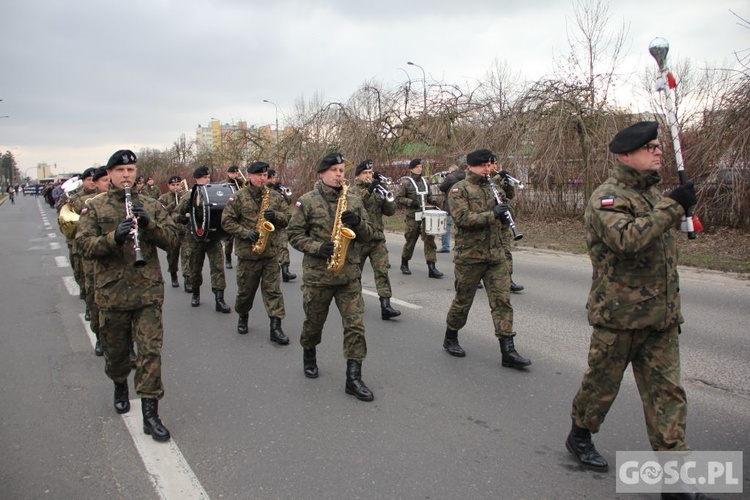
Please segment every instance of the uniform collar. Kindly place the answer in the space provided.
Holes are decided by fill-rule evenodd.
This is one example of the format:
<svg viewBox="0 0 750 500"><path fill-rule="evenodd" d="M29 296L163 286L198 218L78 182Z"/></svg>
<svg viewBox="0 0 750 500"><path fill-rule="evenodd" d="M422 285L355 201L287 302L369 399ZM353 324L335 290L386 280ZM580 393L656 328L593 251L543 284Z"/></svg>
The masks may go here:
<svg viewBox="0 0 750 500"><path fill-rule="evenodd" d="M485 177L477 174L472 171L467 169L466 172L465 180L470 183L479 185L488 183Z"/></svg>
<svg viewBox="0 0 750 500"><path fill-rule="evenodd" d="M662 180L661 176L657 171L649 174L644 174L635 169L620 162L618 162L613 175L617 180L627 185L640 190L645 190L657 184Z"/></svg>

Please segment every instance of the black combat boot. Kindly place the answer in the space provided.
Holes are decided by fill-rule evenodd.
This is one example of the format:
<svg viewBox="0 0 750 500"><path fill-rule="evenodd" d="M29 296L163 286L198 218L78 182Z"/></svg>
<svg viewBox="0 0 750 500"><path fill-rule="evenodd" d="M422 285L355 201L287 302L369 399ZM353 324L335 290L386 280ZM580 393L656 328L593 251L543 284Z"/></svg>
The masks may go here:
<svg viewBox="0 0 750 500"><path fill-rule="evenodd" d="M193 288L192 291L191 306L194 307L198 307L200 304L200 289L198 288Z"/></svg>
<svg viewBox="0 0 750 500"><path fill-rule="evenodd" d="M179 283L177 273L171 273L171 286L175 288L179 288Z"/></svg>
<svg viewBox="0 0 750 500"><path fill-rule="evenodd" d="M373 401L374 397L372 392L361 379L361 361L347 360L347 364L345 392L348 394L353 395L362 401Z"/></svg>
<svg viewBox="0 0 750 500"><path fill-rule="evenodd" d="M510 289L511 293L517 293L522 291L523 289L524 291L524 286L516 284L511 278Z"/></svg>
<svg viewBox="0 0 750 500"><path fill-rule="evenodd" d="M231 313L231 307L227 305L224 301L224 290L214 290L215 298L215 310L218 312L227 313Z"/></svg>
<svg viewBox="0 0 750 500"><path fill-rule="evenodd" d="M408 265L408 260L402 258L401 266L400 269L403 274L407 275L411 275L412 273Z"/></svg>
<svg viewBox="0 0 750 500"><path fill-rule="evenodd" d="M94 351L96 356L100 357L104 355L103 349L99 338L97 333L97 337Z"/></svg>
<svg viewBox="0 0 750 500"><path fill-rule="evenodd" d="M281 267L282 278L283 282L288 282L295 279L297 275L289 271L289 266L285 264L282 264Z"/></svg>
<svg viewBox="0 0 750 500"><path fill-rule="evenodd" d="M514 344L514 337L501 336L499 340L502 356L501 362L503 367L523 368L532 364L531 360L523 357L516 350Z"/></svg>
<svg viewBox="0 0 750 500"><path fill-rule="evenodd" d="M114 407L115 411L119 414L123 414L129 412L130 409L129 394L127 379L125 382L121 383L114 382Z"/></svg>
<svg viewBox="0 0 750 500"><path fill-rule="evenodd" d="M446 329L443 347L450 355L458 357L464 357L466 354L462 347L459 344L457 337L458 331L447 328Z"/></svg>
<svg viewBox="0 0 750 500"><path fill-rule="evenodd" d="M401 311L396 310L392 308L390 302L390 298L384 297L380 297L381 313L381 317L384 321L401 315Z"/></svg>
<svg viewBox="0 0 750 500"><path fill-rule="evenodd" d="M184 276L184 291L187 293L192 293L193 291L193 289L190 282L190 278L188 276Z"/></svg>
<svg viewBox="0 0 750 500"><path fill-rule="evenodd" d="M84 316L85 321L89 321L91 320L91 316L89 307L87 306L86 305Z"/></svg>
<svg viewBox="0 0 750 500"><path fill-rule="evenodd" d="M237 332L240 334L247 334L249 330L248 321L249 317L249 313L239 314L239 317L237 327Z"/></svg>
<svg viewBox="0 0 750 500"><path fill-rule="evenodd" d="M281 328L281 319L276 317L270 317L270 340L279 344L280 345L287 345L289 341L288 337L284 333Z"/></svg>
<svg viewBox="0 0 750 500"><path fill-rule="evenodd" d="M604 457L596 450L591 439L591 432L587 429L579 427L573 424L566 441L566 447L569 452L574 455L580 464L591 470L599 472L608 472L608 463Z"/></svg>
<svg viewBox="0 0 750 500"><path fill-rule="evenodd" d="M159 417L158 412L158 400L154 398L143 398L141 401L142 405L143 423L143 430L146 435L151 435L153 440L160 442L165 442L169 440L171 436L169 430L164 426Z"/></svg>
<svg viewBox="0 0 750 500"><path fill-rule="evenodd" d="M441 278L445 275L444 274L438 270L437 270L435 262L429 262L428 260L427 264L428 270L428 274L429 278Z"/></svg>
<svg viewBox="0 0 750 500"><path fill-rule="evenodd" d="M225 254L225 268L228 269L232 269L233 267L232 265L231 254Z"/></svg>
<svg viewBox="0 0 750 500"><path fill-rule="evenodd" d="M303 349L303 367L304 373L307 378L317 378L319 374L317 365L316 360L316 348L315 347L308 349Z"/></svg>

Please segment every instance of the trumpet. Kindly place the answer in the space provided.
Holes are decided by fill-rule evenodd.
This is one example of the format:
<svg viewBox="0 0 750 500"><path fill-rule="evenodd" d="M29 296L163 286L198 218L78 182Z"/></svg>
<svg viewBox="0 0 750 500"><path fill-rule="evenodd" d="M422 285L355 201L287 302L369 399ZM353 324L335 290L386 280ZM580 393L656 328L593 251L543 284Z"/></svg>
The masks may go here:
<svg viewBox="0 0 750 500"><path fill-rule="evenodd" d="M391 179L377 172L373 172L373 180L377 180L381 183L375 187L376 189L381 196L389 203L393 202L395 198L387 186L389 186L393 183Z"/></svg>
<svg viewBox="0 0 750 500"><path fill-rule="evenodd" d="M504 175L505 181L509 184L514 185L518 187L518 189L524 189L525 186L524 186L523 182L507 173ZM495 175L497 175L501 172L497 171L496 170Z"/></svg>
<svg viewBox="0 0 750 500"><path fill-rule="evenodd" d="M378 172L374 172L373 174L373 178L378 180L384 185L388 186L392 185L392 179L389 177L387 177L382 174Z"/></svg>
<svg viewBox="0 0 750 500"><path fill-rule="evenodd" d="M289 188L280 184L279 183L277 189L284 197L289 198L292 196L292 190Z"/></svg>

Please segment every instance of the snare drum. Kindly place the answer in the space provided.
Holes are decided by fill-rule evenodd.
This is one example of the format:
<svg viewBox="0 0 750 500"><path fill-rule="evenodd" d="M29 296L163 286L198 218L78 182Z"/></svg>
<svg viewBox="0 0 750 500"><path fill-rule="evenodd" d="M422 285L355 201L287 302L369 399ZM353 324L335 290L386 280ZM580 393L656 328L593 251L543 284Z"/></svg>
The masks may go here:
<svg viewBox="0 0 750 500"><path fill-rule="evenodd" d="M447 231L447 212L440 210L424 210L423 215L425 234L430 235L437 236L445 234Z"/></svg>
<svg viewBox="0 0 750 500"><path fill-rule="evenodd" d="M192 189L189 208L191 216L192 232L194 238L198 241L225 239L229 238L229 234L224 231L221 226L222 212L230 196L234 193L235 189L232 184L207 184L203 185L195 184Z"/></svg>

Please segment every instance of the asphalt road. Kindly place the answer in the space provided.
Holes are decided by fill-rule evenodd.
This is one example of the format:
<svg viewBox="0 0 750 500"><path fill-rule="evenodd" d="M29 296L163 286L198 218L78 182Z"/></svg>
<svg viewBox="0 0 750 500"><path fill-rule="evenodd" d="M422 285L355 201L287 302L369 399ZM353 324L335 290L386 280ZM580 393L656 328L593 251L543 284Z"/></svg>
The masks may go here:
<svg viewBox="0 0 750 500"><path fill-rule="evenodd" d="M653 496L615 494L615 452L649 449L640 401L630 373L595 443L612 465L609 474L581 470L564 448L571 401L585 369L590 331L584 309L590 278L590 264L585 257L530 250L515 250L516 278L527 290L513 296L518 350L534 362L527 372L503 368L483 290L479 291L466 328L458 334L468 357L452 358L442 350L445 315L453 295L451 255L439 254L438 268L446 274L442 280L428 279L420 243L412 263L412 277L398 272L402 235L389 235L395 305L404 314L394 321L382 321L370 268L364 272L368 356L363 365L363 378L375 394L375 402L363 403L344 393L345 371L339 314L332 308L319 350L320 378L311 381L303 376L298 333L303 320L301 300L301 255L292 249L292 270L299 275L297 282L283 284L287 314L282 326L293 342L284 348L268 342L269 322L258 296L250 317L250 333L242 337L235 332L237 315L214 312L206 272L202 307L192 308L183 289L165 288L163 370L166 393L159 410L190 470L209 498L306 499L658 498ZM3 257L0 293L0 498L159 498L159 490L123 419L112 410L112 385L103 372L103 359L95 357L82 320L83 303L67 289L73 272L64 262L68 251L55 223L56 213L40 199L22 196L0 207L0 252ZM688 440L696 450L750 450L750 347L747 340L750 321L750 281L722 274L681 269L683 310L686 321L681 340L684 379L689 401ZM227 270L227 302L232 306L236 291L235 270ZM744 491L750 491L750 466L744 461ZM140 419L139 404L130 413Z"/></svg>

